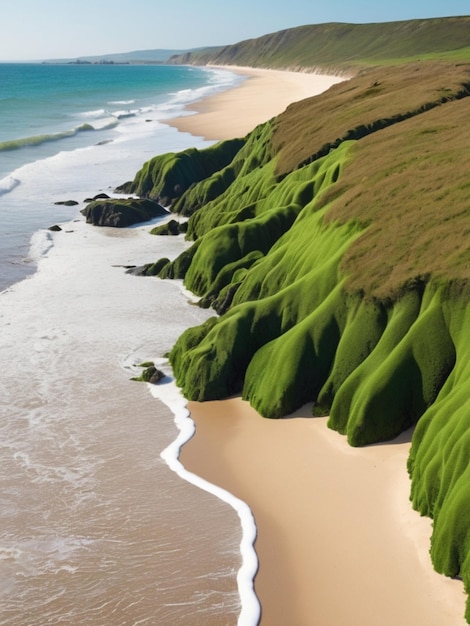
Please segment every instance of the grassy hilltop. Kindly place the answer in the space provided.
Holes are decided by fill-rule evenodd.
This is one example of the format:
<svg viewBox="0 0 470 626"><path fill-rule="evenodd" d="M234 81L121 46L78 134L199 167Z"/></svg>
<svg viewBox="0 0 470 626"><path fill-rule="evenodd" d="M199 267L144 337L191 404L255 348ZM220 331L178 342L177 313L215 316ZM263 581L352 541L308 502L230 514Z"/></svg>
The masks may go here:
<svg viewBox="0 0 470 626"><path fill-rule="evenodd" d="M363 24L331 23L302 26L285 30L226 46L191 51L171 57L169 63L197 64L232 65L286 69L315 69L319 71L335 71L349 73L371 65L401 63L413 60L437 59L444 60L470 60L470 16Z"/></svg>
<svg viewBox="0 0 470 626"><path fill-rule="evenodd" d="M177 381L189 399L208 400L240 393L262 414L273 419L287 414L308 401L314 402L314 415L329 414L329 426L346 435L351 445L364 445L391 438L415 424L409 463L414 508L434 519L431 554L436 571L463 578L467 593L470 589L470 179L470 66L464 54L461 61L419 61L369 68L318 96L290 105L283 114L256 128L244 138L220 143L207 149L158 156L149 161L124 189L169 202L174 213L190 217L186 236L195 243L173 263L163 259L148 267L148 274L184 278L186 285L219 313L204 324L184 332L170 354Z"/></svg>

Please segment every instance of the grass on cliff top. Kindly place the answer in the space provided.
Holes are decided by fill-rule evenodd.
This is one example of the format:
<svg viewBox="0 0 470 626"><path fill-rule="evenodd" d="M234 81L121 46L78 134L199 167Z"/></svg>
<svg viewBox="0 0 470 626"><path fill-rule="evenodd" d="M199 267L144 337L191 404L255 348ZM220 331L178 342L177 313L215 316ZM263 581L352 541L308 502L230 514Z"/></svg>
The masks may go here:
<svg viewBox="0 0 470 626"><path fill-rule="evenodd" d="M466 281L470 280L470 251L468 245L470 230L470 181L468 171L470 159L470 122L469 118L470 68L469 64L423 63L402 67L376 69L334 87L320 97L312 98L290 107L276 121L273 140L279 155L277 170L280 175L310 160L308 156L320 152L323 146L334 148L336 138L357 138L355 146L338 182L321 198L320 207L332 203L325 220L341 222L356 221L365 228L364 234L349 248L341 267L348 277L347 288L383 299L395 298L414 281L426 281L430 277Z"/></svg>
<svg viewBox="0 0 470 626"><path fill-rule="evenodd" d="M275 121L273 136L273 148L278 155L277 174L282 175L295 169L305 161L326 153L340 141L347 139L357 139L386 125L390 125L430 107L454 98L459 94L470 91L470 65L440 62L426 62L394 67L368 69L350 80L334 85L327 92L291 105Z"/></svg>
<svg viewBox="0 0 470 626"><path fill-rule="evenodd" d="M418 280L426 281L431 276L436 280L470 281L470 182L468 165L470 161L470 127L469 112L470 98L447 103L447 104L367 137L356 143L353 158L347 162L336 188L325 194L324 203L336 198L326 216L327 221L344 223L355 220L367 227L363 235L353 243L343 258L342 267L348 277L347 287L383 298L396 297L406 285Z"/></svg>
<svg viewBox="0 0 470 626"><path fill-rule="evenodd" d="M464 46L466 47L446 51L436 52L432 52L424 54L412 55L406 58L392 58L381 61L380 66L387 66L403 64L413 62L442 61L464 63L470 62L470 46ZM364 62L364 67L370 67L377 64Z"/></svg>
<svg viewBox="0 0 470 626"><path fill-rule="evenodd" d="M457 59L466 58L459 55L458 50L470 46L470 17L463 16L378 23L359 24L333 23L306 25L280 31L215 49L203 49L180 58L179 62L200 64L211 63L287 69L323 68L329 71L334 69L355 73L360 67L395 62L403 62L429 55L439 58L451 51Z"/></svg>
<svg viewBox="0 0 470 626"><path fill-rule="evenodd" d="M470 183L467 175L470 158L470 134L468 114L470 99L470 65L429 62L389 68L376 68L335 86L322 95L291 105L282 115L254 131L229 167L234 169L234 180L199 211L194 214L189 224L188 235L197 238L225 223L243 222L245 226L265 208L285 207L292 202L301 207L315 194L317 210L329 204L326 222L356 223L365 231L346 253L340 267L348 278L346 285L349 290L385 300L396 299L403 290L427 281L430 277L470 282L470 254L467 243L470 232ZM298 184L298 195L285 195L288 185L276 184L276 180L288 183L290 171L306 172L305 164L321 162L320 155L328 155L347 143L352 145L339 177L339 168L333 178L338 181L322 196L313 181L305 181L307 195ZM219 245L214 239L213 252L207 255L203 271L190 269L191 289L204 292L221 267L217 264L231 246ZM186 191L184 196L189 207L199 204L199 188L213 184L216 174ZM210 276L202 281L194 279L196 274ZM225 258L227 264L241 259ZM234 232L248 231L232 226ZM236 164L243 158L243 166Z"/></svg>

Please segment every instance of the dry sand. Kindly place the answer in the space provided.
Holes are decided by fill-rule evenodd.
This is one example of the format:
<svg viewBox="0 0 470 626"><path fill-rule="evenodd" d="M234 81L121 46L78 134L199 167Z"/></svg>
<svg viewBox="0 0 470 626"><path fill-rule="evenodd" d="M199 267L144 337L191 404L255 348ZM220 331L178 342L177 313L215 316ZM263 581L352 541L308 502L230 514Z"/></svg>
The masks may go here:
<svg viewBox="0 0 470 626"><path fill-rule="evenodd" d="M429 557L431 522L413 511L409 502L410 483L406 470L410 433L389 444L360 449L350 448L343 437L326 428L326 419L310 417L309 406L288 420L265 420L239 398L218 402L190 403L190 410L197 427L197 434L182 450L181 460L188 469L231 492L249 504L255 516L258 532L256 547L260 566L254 585L262 606L261 626L464 626L465 597L462 583L441 577L433 571ZM182 130L211 139L222 139L245 135L258 124L281 112L292 102L321 92L342 79L311 74L242 68L229 68L250 76L241 86L190 106L197 114L172 120L171 124Z"/></svg>
<svg viewBox="0 0 470 626"><path fill-rule="evenodd" d="M183 448L181 460L188 469L231 492L249 504L254 514L258 530L256 548L260 565L254 585L262 606L261 625L269 626L464 626L465 599L462 584L439 575L433 571L428 554L431 523L412 510L409 501L409 481L406 470L410 432L392 443L360 449L349 448L344 438L327 428L325 418L311 418L309 405L286 420L264 420L246 403L237 398L223 401L188 404L197 428L195 437Z"/></svg>
<svg viewBox="0 0 470 626"><path fill-rule="evenodd" d="M164 122L185 132L211 140L227 139L244 136L259 124L283 112L289 104L323 92L334 84L344 80L344 77L308 73L226 66L225 69L248 76L241 85L188 106L187 110L196 114L167 120Z"/></svg>

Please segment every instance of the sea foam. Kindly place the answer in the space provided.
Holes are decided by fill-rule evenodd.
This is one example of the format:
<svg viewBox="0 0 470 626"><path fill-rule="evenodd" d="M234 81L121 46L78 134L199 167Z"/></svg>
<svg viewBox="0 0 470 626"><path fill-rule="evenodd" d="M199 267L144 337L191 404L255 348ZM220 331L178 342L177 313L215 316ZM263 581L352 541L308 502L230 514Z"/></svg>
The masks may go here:
<svg viewBox="0 0 470 626"><path fill-rule="evenodd" d="M20 180L10 175L7 176L0 180L0 196L5 194L13 190L16 186L20 184Z"/></svg>
<svg viewBox="0 0 470 626"><path fill-rule="evenodd" d="M50 134L44 134L14 139L0 142L0 152L4 152L26 148L39 146L46 143L59 141L68 139L84 131L89 131L110 129L116 126L119 122L117 116L111 116L101 120L95 121L92 123L85 123L73 128L59 132Z"/></svg>
<svg viewBox="0 0 470 626"><path fill-rule="evenodd" d="M161 452L161 456L168 466L183 479L215 496L230 505L237 513L241 523L242 533L240 548L242 563L237 575L237 581L241 604L241 609L238 620L238 626L256 626L259 622L261 611L260 605L254 589L254 578L258 569L258 560L254 546L257 532L255 521L251 510L247 504L226 490L214 484L187 470L182 464L179 459L181 448L195 435L195 426L187 406L187 402L173 380L157 386L148 384L152 395L167 405L174 415L174 420L180 434L166 449ZM168 373L169 369L164 360L156 361L157 366Z"/></svg>
<svg viewBox="0 0 470 626"><path fill-rule="evenodd" d="M29 259L33 261L38 262L42 257L46 256L49 251L53 246L53 242L50 231L44 230L39 230L34 233L31 239L29 254Z"/></svg>

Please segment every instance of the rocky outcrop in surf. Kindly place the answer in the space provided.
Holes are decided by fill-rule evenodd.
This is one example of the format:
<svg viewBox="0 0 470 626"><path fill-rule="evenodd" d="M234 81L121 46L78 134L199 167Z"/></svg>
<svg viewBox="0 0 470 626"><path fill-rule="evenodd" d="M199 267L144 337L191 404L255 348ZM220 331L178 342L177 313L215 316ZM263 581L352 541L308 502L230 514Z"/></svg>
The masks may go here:
<svg viewBox="0 0 470 626"><path fill-rule="evenodd" d="M87 223L97 226L104 226L121 228L130 226L135 224L149 221L156 218L168 215L166 209L156 202L148 199L111 199L95 200L89 203L81 212L85 217Z"/></svg>

